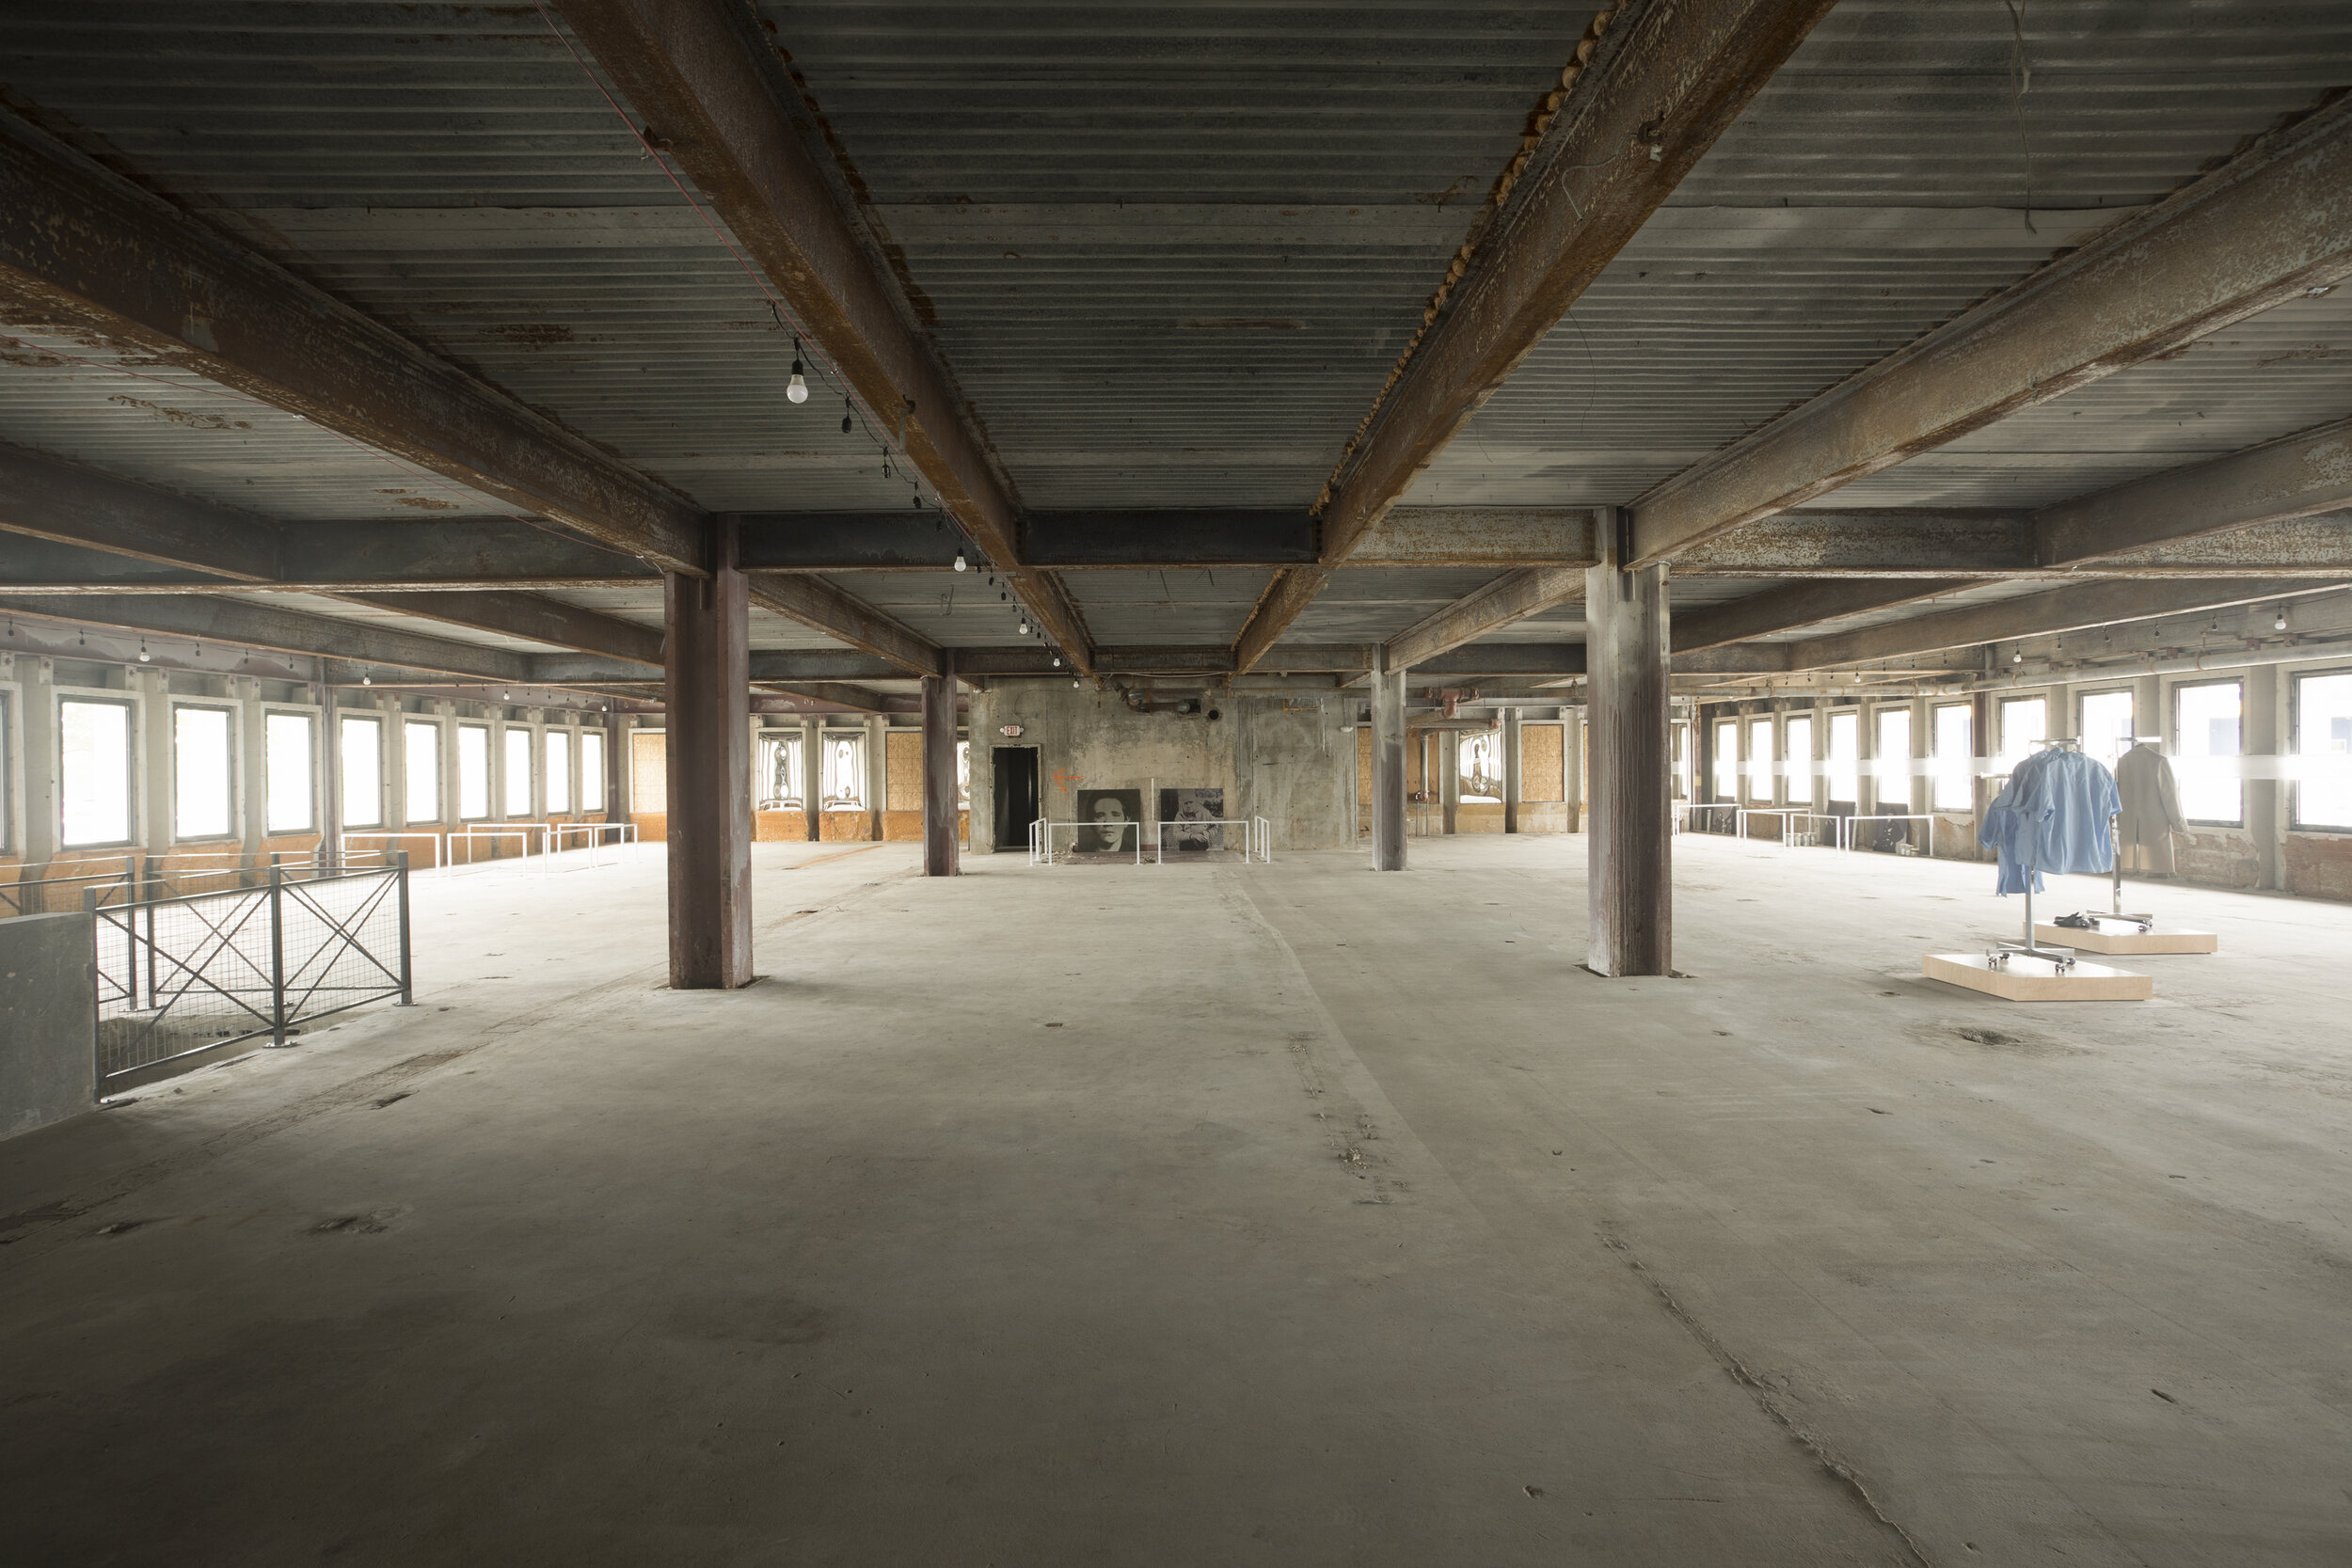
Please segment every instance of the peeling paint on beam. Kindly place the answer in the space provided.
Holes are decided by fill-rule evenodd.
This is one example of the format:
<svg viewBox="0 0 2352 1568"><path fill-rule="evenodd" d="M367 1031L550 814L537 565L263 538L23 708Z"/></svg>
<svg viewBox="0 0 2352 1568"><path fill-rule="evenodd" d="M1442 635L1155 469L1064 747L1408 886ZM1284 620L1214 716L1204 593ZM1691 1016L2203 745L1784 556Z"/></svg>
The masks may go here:
<svg viewBox="0 0 2352 1568"><path fill-rule="evenodd" d="M2352 275L2352 99L2344 99L2265 140L2223 168L2043 268L2029 278L1641 497L1633 505L1636 565L1670 559L1721 533L1798 505L2030 406L2184 346L2214 331Z"/></svg>

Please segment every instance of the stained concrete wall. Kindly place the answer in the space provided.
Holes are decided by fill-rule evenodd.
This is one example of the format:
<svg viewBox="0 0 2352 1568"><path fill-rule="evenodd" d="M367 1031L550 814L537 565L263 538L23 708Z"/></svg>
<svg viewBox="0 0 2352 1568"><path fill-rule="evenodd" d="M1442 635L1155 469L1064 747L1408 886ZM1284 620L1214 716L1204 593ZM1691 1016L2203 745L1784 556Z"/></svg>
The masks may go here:
<svg viewBox="0 0 2352 1568"><path fill-rule="evenodd" d="M1005 747L1035 747L1040 754L1041 810L1057 822L1074 819L1079 789L1133 788L1144 791L1147 819L1156 813L1154 788L1222 787L1228 817L1267 816L1276 848L1322 848L1346 846L1353 737L1345 729L1346 703L1343 695L1231 696L1204 688L1202 714L1134 713L1119 691L1041 681L999 684L970 698L972 848L981 854L993 848L993 750ZM1000 733L1008 723L1022 727L1015 738ZM1192 695L1168 689L1163 696Z"/></svg>
<svg viewBox="0 0 2352 1568"><path fill-rule="evenodd" d="M95 1079L94 919L89 913L78 911L0 919L0 1138L11 1137L93 1108Z"/></svg>

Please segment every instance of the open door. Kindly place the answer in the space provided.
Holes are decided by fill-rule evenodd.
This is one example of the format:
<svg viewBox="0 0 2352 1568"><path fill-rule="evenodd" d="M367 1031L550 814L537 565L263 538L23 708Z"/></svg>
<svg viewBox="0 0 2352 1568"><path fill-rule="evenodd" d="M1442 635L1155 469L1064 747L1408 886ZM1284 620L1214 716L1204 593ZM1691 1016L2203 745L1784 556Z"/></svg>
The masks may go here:
<svg viewBox="0 0 2352 1568"><path fill-rule="evenodd" d="M994 846L999 851L1026 849L1029 827L1038 816L1041 798L1039 751L1033 747L996 747L992 750L992 791Z"/></svg>

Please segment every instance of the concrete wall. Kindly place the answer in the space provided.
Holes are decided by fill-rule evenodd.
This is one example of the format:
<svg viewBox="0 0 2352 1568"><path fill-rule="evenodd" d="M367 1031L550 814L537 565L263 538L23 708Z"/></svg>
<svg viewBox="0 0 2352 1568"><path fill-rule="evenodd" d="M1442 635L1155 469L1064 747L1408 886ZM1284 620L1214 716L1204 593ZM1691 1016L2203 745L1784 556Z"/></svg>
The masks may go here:
<svg viewBox="0 0 2352 1568"><path fill-rule="evenodd" d="M1205 689L1202 714L1134 713L1118 691L1046 681L1000 683L970 698L972 850L983 854L993 849L992 751L1000 747L1033 747L1039 751L1042 811L1057 822L1074 818L1079 789L1131 788L1144 791L1147 819L1157 812L1152 787L1222 787L1229 817L1266 816L1272 822L1275 847L1295 849L1346 847L1354 736L1342 727L1350 706L1343 695L1230 696ZM1008 723L1022 727L1017 738L1000 733Z"/></svg>
<svg viewBox="0 0 2352 1568"><path fill-rule="evenodd" d="M93 919L87 911L35 915L0 920L0 1138L11 1137L94 1108L95 1019Z"/></svg>

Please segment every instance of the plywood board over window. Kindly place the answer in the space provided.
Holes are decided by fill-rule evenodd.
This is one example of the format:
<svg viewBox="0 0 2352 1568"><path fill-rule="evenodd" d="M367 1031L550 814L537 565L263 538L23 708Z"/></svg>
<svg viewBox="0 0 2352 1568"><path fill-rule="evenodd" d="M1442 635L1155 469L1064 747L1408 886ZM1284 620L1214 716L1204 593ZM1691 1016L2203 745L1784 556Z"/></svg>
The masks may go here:
<svg viewBox="0 0 2352 1568"><path fill-rule="evenodd" d="M637 731L630 735L630 802L632 816L666 816L666 737L662 732Z"/></svg>
<svg viewBox="0 0 2352 1568"><path fill-rule="evenodd" d="M1565 801L1562 724L1527 723L1522 725L1520 800L1529 802L1553 802Z"/></svg>
<svg viewBox="0 0 2352 1568"><path fill-rule="evenodd" d="M885 777L887 795L884 810L894 812L920 812L923 807L923 774L922 736L918 730L889 731L885 738L886 765Z"/></svg>

